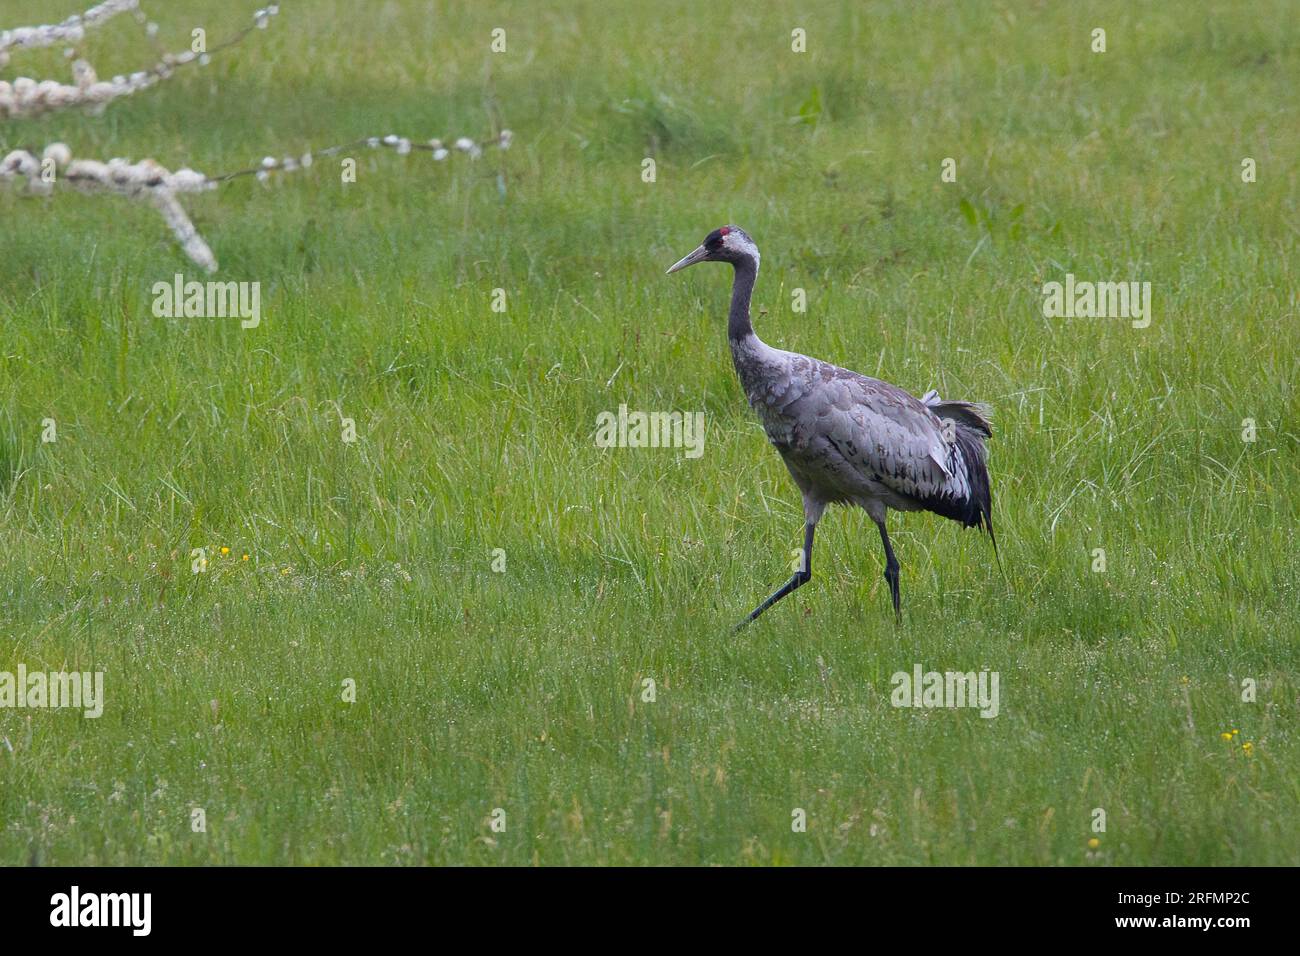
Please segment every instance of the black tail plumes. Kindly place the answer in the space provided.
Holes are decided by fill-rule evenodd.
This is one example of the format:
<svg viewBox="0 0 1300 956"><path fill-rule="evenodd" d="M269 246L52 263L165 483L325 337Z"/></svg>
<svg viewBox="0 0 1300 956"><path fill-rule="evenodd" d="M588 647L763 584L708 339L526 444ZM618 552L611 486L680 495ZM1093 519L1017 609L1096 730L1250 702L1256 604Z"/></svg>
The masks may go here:
<svg viewBox="0 0 1300 956"><path fill-rule="evenodd" d="M989 534L996 554L996 544L991 513L991 491L984 440L993 435L985 407L973 403L961 401L942 401L933 390L924 397L923 402L942 420L952 421L954 429L954 443L964 463L970 492L964 500L945 499L935 503L926 502L927 506L941 515L961 522L963 526L981 528Z"/></svg>
<svg viewBox="0 0 1300 956"><path fill-rule="evenodd" d="M982 527L988 534L997 548L991 520L991 490L983 440L985 436L968 426L957 422L955 438L968 467L968 478L971 490L968 514L963 523L967 526Z"/></svg>

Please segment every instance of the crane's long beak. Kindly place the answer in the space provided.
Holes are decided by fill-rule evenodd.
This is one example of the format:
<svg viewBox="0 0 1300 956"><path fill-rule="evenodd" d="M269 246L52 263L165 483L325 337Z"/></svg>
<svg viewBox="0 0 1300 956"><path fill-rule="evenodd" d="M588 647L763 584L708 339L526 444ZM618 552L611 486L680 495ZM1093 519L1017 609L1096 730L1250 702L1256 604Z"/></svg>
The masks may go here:
<svg viewBox="0 0 1300 956"><path fill-rule="evenodd" d="M696 249L673 265L668 269L666 274L670 274L707 259L708 252L704 246L700 245Z"/></svg>

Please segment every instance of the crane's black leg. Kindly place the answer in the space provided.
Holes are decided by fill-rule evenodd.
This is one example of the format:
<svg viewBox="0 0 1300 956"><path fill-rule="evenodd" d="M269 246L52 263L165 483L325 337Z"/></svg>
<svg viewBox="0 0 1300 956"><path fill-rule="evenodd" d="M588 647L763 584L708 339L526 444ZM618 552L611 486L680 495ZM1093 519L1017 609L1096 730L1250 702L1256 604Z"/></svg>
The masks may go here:
<svg viewBox="0 0 1300 956"><path fill-rule="evenodd" d="M805 524L805 539L802 554L802 565L785 584L765 600L739 624L732 631L739 631L757 618L773 605L811 579L811 556L816 525L813 521Z"/></svg>
<svg viewBox="0 0 1300 956"><path fill-rule="evenodd" d="M900 566L896 558L890 542L884 520L877 521L886 557L884 576L890 587L895 614L896 623L901 623L899 572Z"/></svg>

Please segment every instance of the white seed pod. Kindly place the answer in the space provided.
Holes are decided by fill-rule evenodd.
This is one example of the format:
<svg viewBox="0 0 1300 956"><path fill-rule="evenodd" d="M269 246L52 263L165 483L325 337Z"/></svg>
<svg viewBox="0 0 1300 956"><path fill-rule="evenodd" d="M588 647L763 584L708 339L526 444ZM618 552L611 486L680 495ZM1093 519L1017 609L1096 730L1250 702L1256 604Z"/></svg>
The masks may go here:
<svg viewBox="0 0 1300 956"><path fill-rule="evenodd" d="M5 156L4 160L0 162L0 170L26 178L31 176L39 166L34 157L28 152L24 150L14 150Z"/></svg>
<svg viewBox="0 0 1300 956"><path fill-rule="evenodd" d="M189 168L183 168L173 172L169 178L169 187L178 192L195 192L215 188L215 184L210 182L203 174Z"/></svg>
<svg viewBox="0 0 1300 956"><path fill-rule="evenodd" d="M61 142L55 142L46 146L42 154L44 159L52 160L58 169L62 169L66 167L71 160L71 152L69 147L65 144Z"/></svg>

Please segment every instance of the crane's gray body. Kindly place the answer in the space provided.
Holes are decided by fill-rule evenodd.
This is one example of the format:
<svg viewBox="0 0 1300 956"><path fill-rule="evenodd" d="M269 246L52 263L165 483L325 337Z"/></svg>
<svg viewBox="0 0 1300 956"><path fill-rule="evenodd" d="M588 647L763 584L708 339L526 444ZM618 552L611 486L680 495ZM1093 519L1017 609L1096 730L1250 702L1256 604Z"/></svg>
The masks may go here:
<svg viewBox="0 0 1300 956"><path fill-rule="evenodd" d="M962 403L941 403L932 392L922 401L896 386L807 356L769 347L752 333L731 343L734 365L749 402L806 500L819 514L830 503L856 503L879 521L887 508L905 511L927 509L962 520L973 509L983 512L973 497L980 482L972 474L984 461L967 461L966 442L958 441L964 422L946 426L935 410Z"/></svg>

